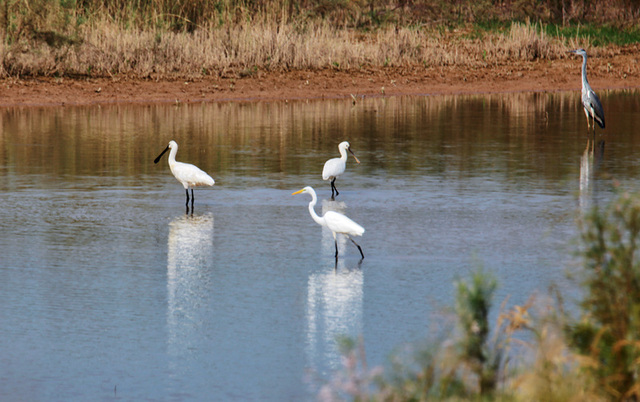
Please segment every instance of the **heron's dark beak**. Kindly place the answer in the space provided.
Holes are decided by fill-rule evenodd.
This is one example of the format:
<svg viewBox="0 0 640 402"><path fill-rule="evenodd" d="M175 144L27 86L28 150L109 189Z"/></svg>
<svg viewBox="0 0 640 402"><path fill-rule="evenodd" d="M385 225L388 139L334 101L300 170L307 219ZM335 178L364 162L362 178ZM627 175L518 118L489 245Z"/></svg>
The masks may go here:
<svg viewBox="0 0 640 402"><path fill-rule="evenodd" d="M162 156L170 149L168 145L161 153L161 154L156 157L154 161L155 164L157 164Z"/></svg>
<svg viewBox="0 0 640 402"><path fill-rule="evenodd" d="M351 149L352 148L348 148L348 150L353 156L357 163L360 164L360 162Z"/></svg>

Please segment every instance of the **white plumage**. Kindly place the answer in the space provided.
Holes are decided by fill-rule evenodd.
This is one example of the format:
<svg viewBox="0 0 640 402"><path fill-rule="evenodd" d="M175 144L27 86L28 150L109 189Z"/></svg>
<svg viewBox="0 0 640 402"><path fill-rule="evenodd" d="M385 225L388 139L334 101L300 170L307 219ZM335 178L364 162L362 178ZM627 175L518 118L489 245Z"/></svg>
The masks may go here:
<svg viewBox="0 0 640 402"><path fill-rule="evenodd" d="M334 196L334 190L335 192L335 196L340 195L335 185L336 178L345 172L346 166L346 162L348 157L347 152L348 151L352 154L358 164L361 163L360 162L351 149L349 142L345 141L340 143L338 147L340 152L341 158L333 158L325 162L322 174L323 180L331 180L332 199Z"/></svg>
<svg viewBox="0 0 640 402"><path fill-rule="evenodd" d="M175 178L182 184L185 189L186 195L186 203L188 209L189 199L189 189L191 189L191 206L193 210L194 201L193 188L200 186L213 186L215 183L214 179L195 165L176 161L175 157L176 157L178 146L176 142L172 140L168 145L154 161L154 163L158 163L161 157L169 150L171 150L168 159L168 163L171 171Z"/></svg>
<svg viewBox="0 0 640 402"><path fill-rule="evenodd" d="M304 193L310 194L312 198L308 206L310 214L314 221L320 225L326 227L331 230L334 238L335 246L335 257L337 261L338 255L337 234L339 233L344 235L356 245L363 259L364 255L360 246L352 239L348 236L362 236L365 231L364 228L346 216L334 211L326 211L322 217L316 213L314 208L317 202L317 196L315 191L312 187L308 186L292 194L293 195Z"/></svg>

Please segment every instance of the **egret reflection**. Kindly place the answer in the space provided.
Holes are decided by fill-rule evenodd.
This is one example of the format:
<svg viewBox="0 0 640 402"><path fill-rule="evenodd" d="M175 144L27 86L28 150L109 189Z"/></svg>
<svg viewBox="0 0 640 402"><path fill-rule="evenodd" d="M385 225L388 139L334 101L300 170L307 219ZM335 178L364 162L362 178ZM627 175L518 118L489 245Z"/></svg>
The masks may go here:
<svg viewBox="0 0 640 402"><path fill-rule="evenodd" d="M328 270L310 275L308 279L307 311L306 315L307 327L305 351L307 358L307 366L313 368L316 373L322 377L339 369L341 364L341 358L337 342L339 336L348 336L354 338L362 334L363 330L363 271L357 268L347 269L341 260L338 271Z"/></svg>
<svg viewBox="0 0 640 402"><path fill-rule="evenodd" d="M214 228L214 218L212 213L199 216L183 215L175 218L169 224L167 276L167 290L168 294L167 313L168 345L170 354L179 355L189 351L193 346L203 319L200 312L210 295L210 272L208 268L214 256L213 244Z"/></svg>

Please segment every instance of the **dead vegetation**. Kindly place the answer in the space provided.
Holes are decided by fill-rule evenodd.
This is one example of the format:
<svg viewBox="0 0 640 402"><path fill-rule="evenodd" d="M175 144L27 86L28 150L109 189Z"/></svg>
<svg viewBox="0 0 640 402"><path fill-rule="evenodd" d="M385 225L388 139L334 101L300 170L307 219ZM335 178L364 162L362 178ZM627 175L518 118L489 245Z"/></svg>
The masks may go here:
<svg viewBox="0 0 640 402"><path fill-rule="evenodd" d="M533 24L514 24L508 35L490 34L481 39L450 36L433 31L388 27L367 35L350 30L336 30L327 23L319 23L302 32L290 25L275 25L266 23L197 30L193 32L159 32L126 30L107 22L84 30L79 38L73 41L60 41L52 46L47 41L35 39L10 45L3 44L0 48L4 76L131 76L141 78L191 78L209 75L250 75L259 70L268 71L307 70L330 68L337 69L355 69L368 66L383 67L416 66L458 66L481 67L490 64L498 65L514 60L552 59L564 56L567 46L558 39L548 37Z"/></svg>
<svg viewBox="0 0 640 402"><path fill-rule="evenodd" d="M530 18L542 21L571 21L588 18L586 3L573 1L559 11L557 2L471 2L381 1L326 1L320 0L297 2L282 0L208 2L204 1L68 2L57 0L41 0L23 2L7 0L0 11L0 26L4 40L0 42L0 77L65 76L156 78L192 78L208 76L248 76L260 71L314 70L327 68L345 70L375 67L422 66L459 66L478 67L503 64L515 60L552 59L562 57L568 48L588 45L588 39L578 36L570 41L545 33L542 23L532 23ZM515 20L507 31L487 30L479 34L468 27L476 21ZM609 15L609 21L624 27L637 11L625 3L608 2L627 12Z"/></svg>

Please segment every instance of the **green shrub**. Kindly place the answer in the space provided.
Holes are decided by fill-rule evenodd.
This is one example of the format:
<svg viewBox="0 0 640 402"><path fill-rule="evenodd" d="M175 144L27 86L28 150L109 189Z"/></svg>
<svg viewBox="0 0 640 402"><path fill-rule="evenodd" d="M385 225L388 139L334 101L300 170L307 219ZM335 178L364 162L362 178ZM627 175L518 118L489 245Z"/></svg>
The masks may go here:
<svg viewBox="0 0 640 402"><path fill-rule="evenodd" d="M460 358L467 364L478 379L478 388L481 395L491 394L496 389L499 368L502 356L501 349L490 342L489 336L490 332L489 315L495 290L497 286L497 282L493 276L480 270L473 274L470 283L459 280L456 284L457 293L455 310L462 330L459 343L461 349Z"/></svg>
<svg viewBox="0 0 640 402"><path fill-rule="evenodd" d="M640 198L625 192L603 210L597 207L584 217L580 225L581 253L583 261L582 277L585 294L581 304L582 314L579 321L568 328L568 338L578 352L587 358L585 366L595 377L600 387L616 400L638 399L640 395L640 381L638 377L640 367Z"/></svg>

